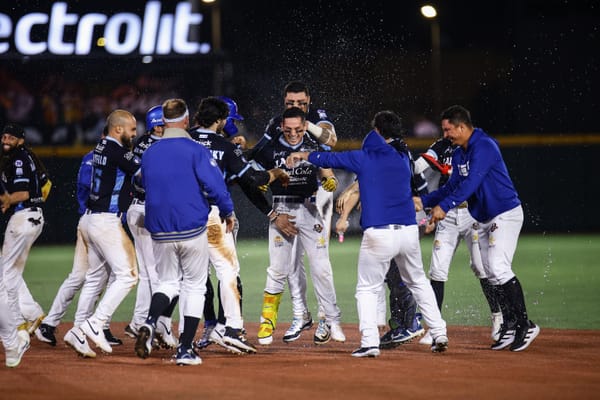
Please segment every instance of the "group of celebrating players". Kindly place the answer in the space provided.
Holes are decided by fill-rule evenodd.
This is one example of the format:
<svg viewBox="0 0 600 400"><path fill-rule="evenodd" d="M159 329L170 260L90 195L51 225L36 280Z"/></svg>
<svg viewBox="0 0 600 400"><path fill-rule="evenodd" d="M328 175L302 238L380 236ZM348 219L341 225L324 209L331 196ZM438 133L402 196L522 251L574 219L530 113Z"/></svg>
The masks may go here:
<svg viewBox="0 0 600 400"><path fill-rule="evenodd" d="M364 231L358 265L357 301L362 345L351 354L355 357L377 357L382 349L392 348L422 335L420 343L431 345L432 352L444 352L448 346L446 324L441 316L444 288L452 258L461 239L465 240L471 255L471 268L479 280L492 315L492 349L525 350L539 333L539 327L528 319L520 283L512 271L511 264L523 218L520 203L503 161L481 167L489 179L474 179L477 162L469 162L470 152L480 151L491 156L499 152L485 132L473 127L468 110L456 105L444 111L441 118L444 135L414 161L403 139L401 119L391 110L377 113L361 150L337 153L331 150L338 143L335 128L324 110L312 108L308 86L295 80L284 88L284 111L270 120L262 138L249 150L235 123L243 120L234 101L226 97L204 97L192 118L184 100L170 99L148 110L145 134L136 139L136 118L124 109L111 112L98 146L84 157L78 175L79 224L72 272L61 286L47 315L37 308L33 317L27 318L26 302L36 304L20 274L12 292L18 294L9 314L19 316L0 324L0 333L7 352L7 366L17 366L29 345L29 333L54 347L57 342L55 331L77 291L81 290L73 327L64 335L64 342L83 357L96 358L89 341L106 353L122 343L110 330L111 315L137 283L136 300L132 318L124 333L135 339L135 353L143 359L159 348L176 350L175 360L178 365L200 365L199 351L214 342L235 354L254 354L257 348L248 340L242 314L242 283L235 243L238 225L228 187L236 183L252 203L269 218L269 261L257 340L263 347L272 344L278 321L278 311L286 282L292 299L293 320L281 339L292 343L315 324L307 302L306 253L318 306L318 320L312 341L317 345L345 341L329 253L333 208L340 214L335 230L343 235L351 209L361 202L361 225ZM436 231L428 283L425 277L418 242L419 233ZM354 172L358 178L333 201L339 183L333 171L339 167ZM385 281L389 287L390 329L381 336L378 327L386 325ZM173 332L172 314L179 303L178 339ZM385 187L387 173L400 181L393 187ZM200 319L205 318L202 337L195 337ZM213 265L216 286L210 277L209 265ZM215 292L218 299L218 312L214 306ZM395 246L400 237L405 246ZM377 170L387 164L387 172Z"/></svg>

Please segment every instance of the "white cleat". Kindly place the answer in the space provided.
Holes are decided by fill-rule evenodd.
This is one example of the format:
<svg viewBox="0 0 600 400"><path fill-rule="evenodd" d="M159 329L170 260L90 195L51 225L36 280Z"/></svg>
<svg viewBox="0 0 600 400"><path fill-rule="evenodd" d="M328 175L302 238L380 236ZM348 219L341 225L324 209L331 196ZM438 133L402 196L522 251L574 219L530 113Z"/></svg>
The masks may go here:
<svg viewBox="0 0 600 400"><path fill-rule="evenodd" d="M30 347L30 336L26 330L18 330L17 335L17 342L14 348L5 348L5 362L7 367L12 368L17 367L20 363L24 354Z"/></svg>
<svg viewBox="0 0 600 400"><path fill-rule="evenodd" d="M423 336L419 341L419 344L426 345L432 345L433 343L433 339L431 335L430 330L427 330Z"/></svg>
<svg viewBox="0 0 600 400"><path fill-rule="evenodd" d="M90 347L83 332L77 327L72 327L67 333L64 338L65 343L72 348L81 356L85 358L96 358L96 354Z"/></svg>
<svg viewBox="0 0 600 400"><path fill-rule="evenodd" d="M80 328L86 336L96 344L100 349L106 353L112 353L112 349L111 345L107 341L102 328L102 324L99 324L96 320L92 318L88 318L81 324Z"/></svg>

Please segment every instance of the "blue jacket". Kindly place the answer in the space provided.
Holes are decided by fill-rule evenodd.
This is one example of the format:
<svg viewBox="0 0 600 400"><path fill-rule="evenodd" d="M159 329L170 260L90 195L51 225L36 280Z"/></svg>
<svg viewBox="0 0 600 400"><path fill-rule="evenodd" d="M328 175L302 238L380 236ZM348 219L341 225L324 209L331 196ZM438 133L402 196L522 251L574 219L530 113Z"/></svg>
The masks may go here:
<svg viewBox="0 0 600 400"><path fill-rule="evenodd" d="M371 131L365 138L361 149L337 153L323 152L313 152L309 154L308 161L320 167L329 168L340 168L354 172L358 179L362 207L361 224L363 230L371 227L391 224L410 225L416 224L416 216L411 191L411 172L409 158L406 154L398 152L391 146L376 131Z"/></svg>
<svg viewBox="0 0 600 400"><path fill-rule="evenodd" d="M80 167L78 172L77 181L77 198L79 206L79 214L83 215L87 207L86 203L90 192L92 173L92 164L93 150L83 156Z"/></svg>
<svg viewBox="0 0 600 400"><path fill-rule="evenodd" d="M510 178L499 148L496 141L479 128L475 128L468 142L466 151L460 146L453 152L452 165L452 173L447 183L436 191L422 197L423 204L426 208L438 205L446 212L462 203L466 200L471 214L477 221L486 222L498 215L514 208L521 204L518 195Z"/></svg>
<svg viewBox="0 0 600 400"><path fill-rule="evenodd" d="M220 170L207 149L202 145L192 140L185 130L173 128L167 128L162 139L148 148L142 156L142 183L146 190L145 209L145 226L154 240L165 241L177 241L189 239L199 235L205 231L210 207L207 197L218 206L222 217L230 216L233 211L233 204Z"/></svg>

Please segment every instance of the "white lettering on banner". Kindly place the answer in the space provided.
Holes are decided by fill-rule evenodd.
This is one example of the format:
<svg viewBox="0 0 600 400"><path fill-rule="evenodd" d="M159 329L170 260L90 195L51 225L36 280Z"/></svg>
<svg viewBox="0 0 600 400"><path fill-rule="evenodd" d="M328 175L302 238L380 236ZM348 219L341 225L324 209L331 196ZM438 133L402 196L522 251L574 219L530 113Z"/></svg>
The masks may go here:
<svg viewBox="0 0 600 400"><path fill-rule="evenodd" d="M94 31L99 32L98 28L103 26L104 49L107 53L117 55L127 55L138 51L141 55L196 54L200 53L205 54L209 52L211 47L209 43L189 41L190 31L201 24L205 17L200 13L193 13L191 2L181 2L176 5L174 14L162 13L162 3L158 1L150 1L146 3L143 15L126 12L115 13L111 15L94 12L81 15L68 11L68 2L56 2L52 6L49 14L41 12L30 13L22 16L14 24L9 15L0 13L0 54L7 53L10 49L10 39L13 32L15 49L22 55L37 55L46 52L57 55L89 55L99 36L94 36ZM47 41L33 39L33 31L39 32L40 26L47 26L48 32ZM75 42L65 41L65 31L69 31L76 29Z"/></svg>

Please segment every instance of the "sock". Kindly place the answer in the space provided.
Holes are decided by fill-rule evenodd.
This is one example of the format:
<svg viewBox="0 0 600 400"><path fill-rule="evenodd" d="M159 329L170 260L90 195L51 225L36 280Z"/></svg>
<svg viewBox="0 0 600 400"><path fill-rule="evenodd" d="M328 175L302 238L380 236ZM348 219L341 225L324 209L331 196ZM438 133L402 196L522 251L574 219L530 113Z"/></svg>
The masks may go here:
<svg viewBox="0 0 600 400"><path fill-rule="evenodd" d="M157 292L152 297L151 303L147 320L146 322L154 326L155 326L158 318L169 305L170 303L168 296L163 293Z"/></svg>
<svg viewBox="0 0 600 400"><path fill-rule="evenodd" d="M502 286L506 297L509 310L513 315L513 319L518 326L528 325L528 317L526 309L523 291L520 283L516 276Z"/></svg>
<svg viewBox="0 0 600 400"><path fill-rule="evenodd" d="M496 287L490 283L487 278L482 278L484 279L480 279L480 284L484 295L487 301L490 308L491 313L496 313L500 311L500 304L497 298Z"/></svg>
<svg viewBox="0 0 600 400"><path fill-rule="evenodd" d="M433 288L435 294L437 305L441 312L442 308L442 307L444 295L444 286L445 282L441 281L430 280L431 284Z"/></svg>
<svg viewBox="0 0 600 400"><path fill-rule="evenodd" d="M205 301L204 306L203 313L205 321L212 321L216 320L214 305L214 289L210 277L207 279L206 288Z"/></svg>
<svg viewBox="0 0 600 400"><path fill-rule="evenodd" d="M166 317L171 318L171 317L178 302L179 296L175 296L171 301L169 305L161 315Z"/></svg>
<svg viewBox="0 0 600 400"><path fill-rule="evenodd" d="M186 348L192 348L192 344L200 319L195 317L188 316L184 316L184 330L181 334L179 340L180 345Z"/></svg>

